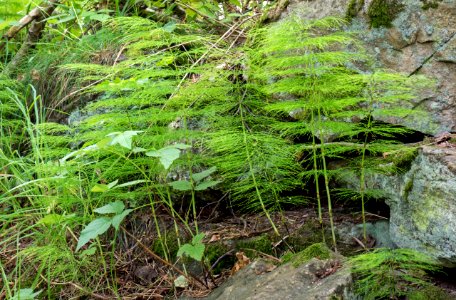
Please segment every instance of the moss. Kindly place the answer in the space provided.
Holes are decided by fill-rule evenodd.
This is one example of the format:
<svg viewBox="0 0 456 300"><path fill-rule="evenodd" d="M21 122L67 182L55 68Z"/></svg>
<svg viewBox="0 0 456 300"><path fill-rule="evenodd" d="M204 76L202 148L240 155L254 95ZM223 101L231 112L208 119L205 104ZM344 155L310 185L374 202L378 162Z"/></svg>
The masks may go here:
<svg viewBox="0 0 456 300"><path fill-rule="evenodd" d="M347 8L345 16L348 21L350 21L355 17L359 14L358 13L364 5L364 0L351 0L348 5Z"/></svg>
<svg viewBox="0 0 456 300"><path fill-rule="evenodd" d="M431 8L434 9L438 8L439 4L439 2L442 2L442 0L421 0L422 4L423 2L422 8L423 10L427 10Z"/></svg>
<svg viewBox="0 0 456 300"><path fill-rule="evenodd" d="M249 239L240 241L237 243L236 248L245 252L247 256L252 257L258 256L258 252L264 253L267 254L273 254L272 249L272 241L270 237L266 234L263 234L263 235ZM256 251L248 250L252 249Z"/></svg>
<svg viewBox="0 0 456 300"><path fill-rule="evenodd" d="M295 254L287 253L281 257L284 263L291 262L294 267L298 267L303 264L307 262L313 258L317 258L322 260L325 259L329 259L331 256L331 252L325 243L316 243L311 245L304 250Z"/></svg>
<svg viewBox="0 0 456 300"><path fill-rule="evenodd" d="M387 27L391 27L391 23L404 8L404 5L398 0L373 0L369 6L367 15L368 14L371 28Z"/></svg>
<svg viewBox="0 0 456 300"><path fill-rule="evenodd" d="M405 184L404 189L404 193L403 191L404 196L404 200L407 200L410 192L411 192L413 188L414 176L412 176Z"/></svg>
<svg viewBox="0 0 456 300"><path fill-rule="evenodd" d="M165 252L162 245L162 241L167 253L169 257L174 258L176 255L179 248L179 247L176 235L174 231L171 231L162 236L162 240L161 242L159 239L155 240L152 248L155 253L162 257L166 257ZM181 242L182 244L186 242L181 239Z"/></svg>
<svg viewBox="0 0 456 300"><path fill-rule="evenodd" d="M293 247L294 251L298 252L303 250L313 244L317 243L322 242L323 238L322 236L322 232L319 221L316 219L310 219L305 223L295 232L287 239L287 243ZM329 241L332 239L330 228L326 228L325 233L325 239Z"/></svg>
<svg viewBox="0 0 456 300"><path fill-rule="evenodd" d="M221 243L217 243L215 244L207 244L205 252L205 258L209 265L211 266L220 258L229 251L229 248L225 245ZM223 269L227 269L231 268L234 264L236 260L234 255L228 255L222 259L215 265L213 270L212 270L214 274L220 274Z"/></svg>
<svg viewBox="0 0 456 300"><path fill-rule="evenodd" d="M435 286L429 285L430 286L421 289L410 292L407 296L407 299L412 300L447 300L454 299L443 290Z"/></svg>

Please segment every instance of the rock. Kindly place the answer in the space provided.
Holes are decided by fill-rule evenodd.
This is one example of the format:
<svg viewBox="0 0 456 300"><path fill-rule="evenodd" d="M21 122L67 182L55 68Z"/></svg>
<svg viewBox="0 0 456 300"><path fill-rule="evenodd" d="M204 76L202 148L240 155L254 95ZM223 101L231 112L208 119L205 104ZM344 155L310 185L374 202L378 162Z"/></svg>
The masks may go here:
<svg viewBox="0 0 456 300"><path fill-rule="evenodd" d="M436 85L434 90L423 90L414 102L414 108L423 110L427 113L427 117L410 117L380 120L406 126L415 130L434 135L443 131L456 131L456 84L456 45L456 0L439 1L436 8L423 9L423 1L417 0L398 1L400 8L390 27L372 28L368 14L369 7L375 0L365 0L363 6L352 19L346 30L360 32L359 37L363 42L367 50L374 58L377 66L408 74L422 74L435 81ZM282 17L292 13L296 13L306 19L315 19L330 16L340 16L344 18L350 3L354 0L319 0L307 1L291 0L287 10L283 13Z"/></svg>
<svg viewBox="0 0 456 300"><path fill-rule="evenodd" d="M375 242L374 247L377 248L395 248L396 246L391 239L389 232L389 228L390 226L388 220L378 220L380 221L370 222L366 223L366 231L367 235L373 238ZM363 239L363 224L344 223L337 226L337 231L340 242L350 245L356 243L353 238L358 238L361 242Z"/></svg>
<svg viewBox="0 0 456 300"><path fill-rule="evenodd" d="M352 278L351 273L347 267L338 268L340 262L334 259L324 260L313 258L309 262L296 267L291 264L286 264L279 267L268 273L262 273L266 270L270 270L268 263L262 260L257 260L252 263L237 273L223 284L212 292L209 296L203 299L212 300L265 300L288 299L292 300L333 299L356 299L352 293Z"/></svg>
<svg viewBox="0 0 456 300"><path fill-rule="evenodd" d="M410 169L406 173L393 176L389 176L382 174L372 174L366 178L366 184L368 188L373 188L382 190L387 198L386 202L390 207L390 234L392 241L400 248L411 248L430 255L449 267L456 267L456 148L452 147L444 148L436 146L422 146L417 156L412 163ZM343 180L346 186L357 188L356 176L351 176L345 176Z"/></svg>

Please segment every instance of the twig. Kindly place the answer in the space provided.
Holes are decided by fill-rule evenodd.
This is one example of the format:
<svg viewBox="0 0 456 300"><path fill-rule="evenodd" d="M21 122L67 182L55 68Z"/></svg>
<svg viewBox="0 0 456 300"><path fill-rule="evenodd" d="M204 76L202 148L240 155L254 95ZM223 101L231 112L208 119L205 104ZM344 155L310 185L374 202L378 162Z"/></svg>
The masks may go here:
<svg viewBox="0 0 456 300"><path fill-rule="evenodd" d="M206 288L207 289L208 288L200 279L193 275L193 274L189 273L189 275L186 274L178 268L169 262L165 260L158 255L152 251L138 239L132 234L126 230L123 226L121 226L122 230L129 236L135 240L138 244L144 250L155 259L159 261L165 265L171 268L181 275L185 277L187 280L192 281L191 279L192 279L202 285L202 287Z"/></svg>
<svg viewBox="0 0 456 300"><path fill-rule="evenodd" d="M74 287L79 290L83 291L84 293L89 294L94 298L98 299L107 300L112 299L112 297L106 296L92 292L81 286L73 282L60 282L50 281L50 284L55 285L70 285ZM48 280L41 274L40 273L40 277L47 282Z"/></svg>

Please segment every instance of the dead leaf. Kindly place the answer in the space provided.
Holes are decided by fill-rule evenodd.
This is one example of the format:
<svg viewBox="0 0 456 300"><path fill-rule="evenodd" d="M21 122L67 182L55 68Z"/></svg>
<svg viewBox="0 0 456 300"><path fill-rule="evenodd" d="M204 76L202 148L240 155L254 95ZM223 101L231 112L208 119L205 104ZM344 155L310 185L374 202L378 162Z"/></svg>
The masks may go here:
<svg viewBox="0 0 456 300"><path fill-rule="evenodd" d="M220 238L220 234L213 234L210 240L209 239L209 243L217 241L219 241L221 237Z"/></svg>
<svg viewBox="0 0 456 300"><path fill-rule="evenodd" d="M237 252L236 255L236 257L238 260L233 267L231 271L231 275L233 275L243 268L247 266L250 262L250 259L243 253L245 252Z"/></svg>

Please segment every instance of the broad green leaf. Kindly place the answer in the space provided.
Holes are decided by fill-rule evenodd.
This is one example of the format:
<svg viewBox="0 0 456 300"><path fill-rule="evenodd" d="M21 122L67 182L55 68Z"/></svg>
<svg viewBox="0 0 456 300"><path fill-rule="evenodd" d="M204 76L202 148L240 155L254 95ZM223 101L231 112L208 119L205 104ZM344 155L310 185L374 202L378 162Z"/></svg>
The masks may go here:
<svg viewBox="0 0 456 300"><path fill-rule="evenodd" d="M123 132L114 132L106 135L112 139L109 145L112 146L119 144L121 146L131 150L132 148L132 139L134 135L135 137L138 133L142 133L144 131L127 131Z"/></svg>
<svg viewBox="0 0 456 300"><path fill-rule="evenodd" d="M117 231L119 228L120 224L127 215L132 211L134 211L131 209L127 209L120 214L115 215L112 219L112 225Z"/></svg>
<svg viewBox="0 0 456 300"><path fill-rule="evenodd" d="M197 191L205 190L216 185L220 183L222 181L205 181L203 182L198 184L195 188L196 192Z"/></svg>
<svg viewBox="0 0 456 300"><path fill-rule="evenodd" d="M181 191L187 191L192 190L192 187L191 182L183 180L182 181L178 181L170 182L169 185L173 187L175 189Z"/></svg>
<svg viewBox="0 0 456 300"><path fill-rule="evenodd" d="M77 251L91 240L106 232L109 228L111 225L111 218L103 217L94 220L85 227L82 231L77 245L76 250Z"/></svg>
<svg viewBox="0 0 456 300"><path fill-rule="evenodd" d="M35 292L34 293L32 288L24 288L26 289L21 289L10 299L13 300L34 300L41 292L42 291Z"/></svg>
<svg viewBox="0 0 456 300"><path fill-rule="evenodd" d="M180 257L184 255L188 256L198 261L201 261L204 253L205 248L204 244L199 243L195 245L185 244L180 247L178 251L177 256Z"/></svg>
<svg viewBox="0 0 456 300"><path fill-rule="evenodd" d="M135 153L139 153L148 151L147 150L147 149L139 147L134 147L136 148L133 148L132 152Z"/></svg>
<svg viewBox="0 0 456 300"><path fill-rule="evenodd" d="M202 241L204 238L205 234L204 233L200 233L196 235L192 238L192 244L194 245L202 243Z"/></svg>
<svg viewBox="0 0 456 300"><path fill-rule="evenodd" d="M188 282L186 278L182 275L178 276L174 281L174 285L177 287L184 288L188 287Z"/></svg>
<svg viewBox="0 0 456 300"><path fill-rule="evenodd" d="M104 184L97 184L92 187L91 192L96 193L101 193L105 192L110 189L109 188L108 185Z"/></svg>
<svg viewBox="0 0 456 300"><path fill-rule="evenodd" d="M161 149L157 150L150 151L146 153L147 156L156 157L158 157L161 163L164 167L166 169L168 169L171 165L180 155L180 150L175 148L166 147Z"/></svg>
<svg viewBox="0 0 456 300"><path fill-rule="evenodd" d="M73 214L65 215L53 214L49 214L42 218L36 223L40 224L48 225L59 224L63 222L63 221L70 220L75 217L75 216L74 212Z"/></svg>
<svg viewBox="0 0 456 300"><path fill-rule="evenodd" d="M100 214L112 214L110 213L118 214L122 213L125 207L124 203L120 201L115 201L104 206L96 209L94 211Z"/></svg>
<svg viewBox="0 0 456 300"><path fill-rule="evenodd" d="M194 180L198 182L207 177L216 171L216 167L212 167L208 169L198 173L193 174L192 177Z"/></svg>
<svg viewBox="0 0 456 300"><path fill-rule="evenodd" d="M163 30L170 33L174 31L176 27L176 23L175 21L171 21L167 23L163 26Z"/></svg>
<svg viewBox="0 0 456 300"><path fill-rule="evenodd" d="M80 255L81 256L90 256L95 254L97 249L97 248L92 245L92 246L87 249L82 251Z"/></svg>
<svg viewBox="0 0 456 300"><path fill-rule="evenodd" d="M39 220L37 223L40 224L50 225L57 224L61 223L65 218L64 216L57 214L49 214Z"/></svg>

